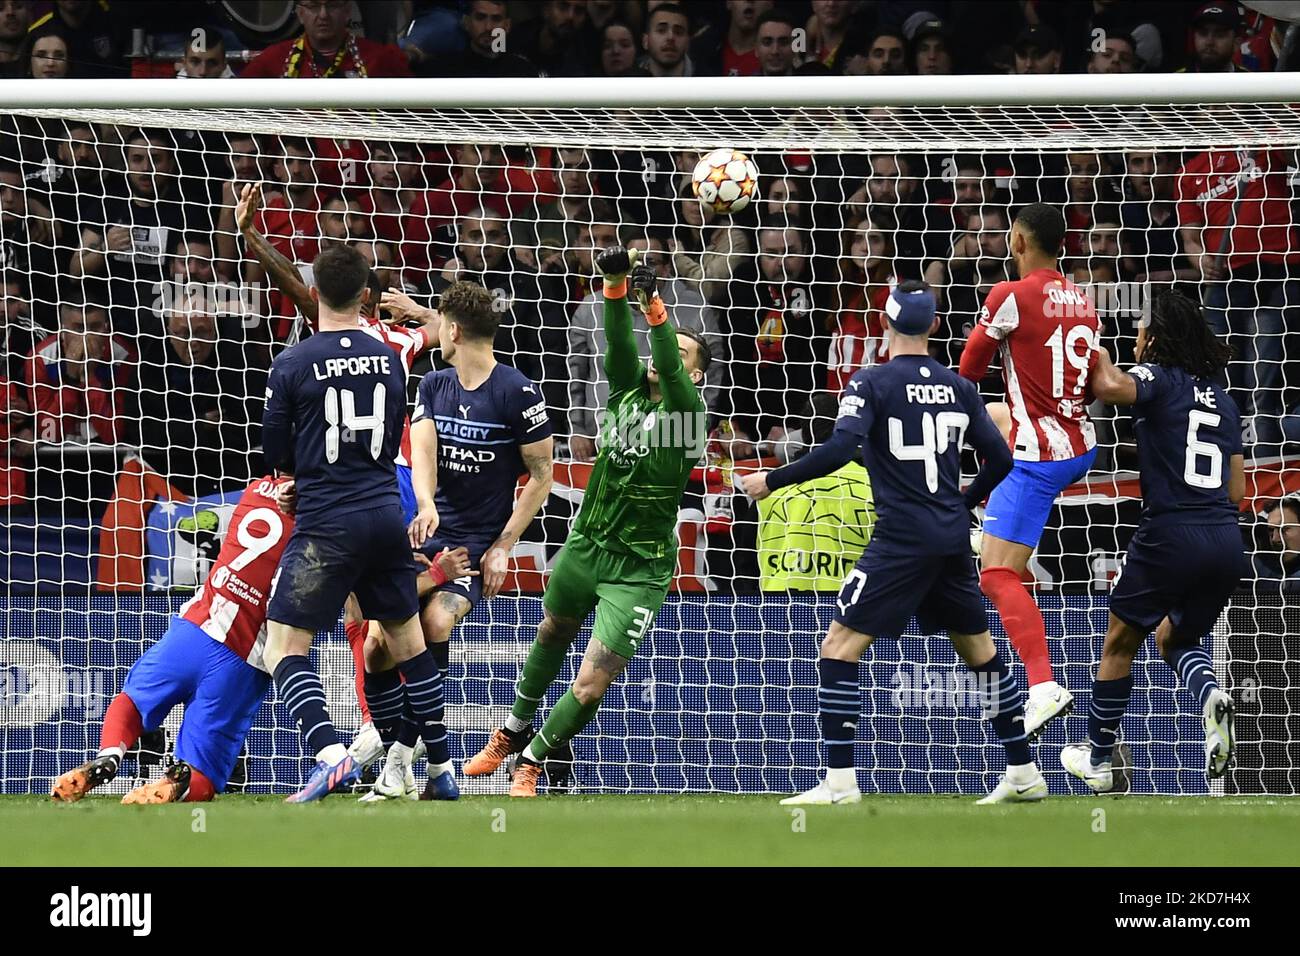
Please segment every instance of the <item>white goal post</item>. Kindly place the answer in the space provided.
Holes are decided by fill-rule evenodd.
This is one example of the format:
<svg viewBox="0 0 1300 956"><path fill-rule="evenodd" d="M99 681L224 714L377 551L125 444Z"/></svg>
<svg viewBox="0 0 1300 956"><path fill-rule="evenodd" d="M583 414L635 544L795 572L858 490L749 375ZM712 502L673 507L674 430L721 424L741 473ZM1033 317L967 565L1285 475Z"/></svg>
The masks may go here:
<svg viewBox="0 0 1300 956"><path fill-rule="evenodd" d="M257 427L266 360L302 332L232 231L230 182L241 168L290 193L298 140L307 141L311 202L283 199L283 248L300 268L333 228L366 247L376 268L420 299L433 297L448 275L485 278L515 332L499 350L542 384L559 435L556 494L515 557L514 589L478 606L453 637L448 698L453 757L472 754L508 711L515 677L541 615L538 588L585 486L582 442L601 404L600 338L583 324L598 230L657 252L677 315L691 314L719 360L705 392L717 431L679 514L680 562L675 588L637 657L576 745L578 787L587 792L788 792L809 786L819 765L815 651L834 609L833 579L862 533L791 530L766 546L760 524L794 523L785 511L758 514L731 483L737 461L780 461L808 443L823 414L803 403L882 355L872 298L897 278L925 277L939 287L945 322L938 344L952 362L991 282L1006 274L1005 232L1015 208L1038 199L1067 207L1069 271L1093 293L1118 360L1155 289L1173 285L1198 296L1237 350L1229 378L1249 421L1247 538L1264 580L1247 579L1210 640L1220 678L1239 701L1240 765L1215 792L1295 794L1300 786L1300 597L1266 575L1279 559L1264 521L1276 498L1300 491L1300 278L1285 265L1300 208L1300 73L1223 75L353 80L13 80L0 87L0 183L23 211L0 210L0 282L29 334L6 333L0 399L9 393L2 462L25 487L0 514L0 729L0 792L35 792L95 748L104 705L206 567L197 513L210 512L219 536L235 493L258 471ZM877 644L864 663L857 761L865 789L904 793L987 792L1002 753L982 726L976 692L942 637L910 634ZM1140 509L1129 419L1097 409L1102 454L1092 475L1056 506L1033 572L1054 661L1080 705L1038 748L1054 793L1073 790L1054 753L1085 736L1088 692L1106 623L1107 592ZM1199 711L1151 647L1137 657L1133 706L1123 726L1133 792L1206 794ZM205 438L166 396L177 333L154 292L200 254L235 307L237 364L190 388L197 419L219 406L220 438ZM97 304L107 316L131 373L107 389L120 428L85 410L78 434L44 434L33 355L60 343L69 309L82 324ZM693 221L688 194L691 159L720 146L746 151L758 165L760 203L736 221ZM248 741L248 787L262 792L295 789L304 764L285 709L268 701ZM139 482L142 469L178 493L141 517L139 581L104 581L105 564L123 560L124 480ZM340 628L315 651L341 729L359 725L350 654ZM132 191L131 140L138 130L163 131L144 175L174 180L170 201ZM90 256L82 244L133 222L132 251ZM1204 197L1177 193L1198 155L1231 157L1207 171ZM1227 223L1183 221L1198 201L1231 209ZM1197 254L1225 259L1226 279L1200 279ZM826 491L865 524L871 505ZM1257 187L1273 219L1248 220ZM490 221L505 224L499 239L467 237ZM254 144L238 154L232 133Z"/></svg>

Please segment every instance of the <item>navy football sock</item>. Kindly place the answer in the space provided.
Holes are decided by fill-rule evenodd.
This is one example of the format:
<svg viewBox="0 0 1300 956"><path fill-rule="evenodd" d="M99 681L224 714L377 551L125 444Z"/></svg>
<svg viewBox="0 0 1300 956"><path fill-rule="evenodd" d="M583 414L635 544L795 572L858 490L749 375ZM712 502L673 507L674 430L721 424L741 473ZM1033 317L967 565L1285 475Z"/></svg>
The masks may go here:
<svg viewBox="0 0 1300 956"><path fill-rule="evenodd" d="M419 740L421 735L419 726L408 707L404 712L403 717L398 727L397 741L407 747L414 747Z"/></svg>
<svg viewBox="0 0 1300 956"><path fill-rule="evenodd" d="M414 657L397 665L405 679L405 691L412 721L426 745L428 761L431 767L446 763L449 759L448 739L443 721L444 707L443 681L431 653L426 649Z"/></svg>
<svg viewBox="0 0 1300 956"><path fill-rule="evenodd" d="M396 741L402 720L405 698L399 670L395 667L384 671L364 673L364 691L372 721L386 747Z"/></svg>
<svg viewBox="0 0 1300 956"><path fill-rule="evenodd" d="M291 655L282 658L273 675L279 697L298 725L307 749L313 757L329 746L338 744L337 734L326 709L326 698L320 678L313 669L307 656Z"/></svg>
<svg viewBox="0 0 1300 956"><path fill-rule="evenodd" d="M1094 767L1111 760L1121 721L1128 706L1132 691L1133 679L1131 674L1122 678L1094 681L1088 724L1088 733L1091 746L1091 760Z"/></svg>
<svg viewBox="0 0 1300 956"><path fill-rule="evenodd" d="M1200 645L1196 644L1174 649L1170 651L1167 661L1177 674L1182 682L1197 700L1203 709L1210 694L1219 687L1211 657Z"/></svg>
<svg viewBox="0 0 1300 956"><path fill-rule="evenodd" d="M450 641L445 641L428 645L429 650L433 657L439 673L445 678L449 669L449 657Z"/></svg>
<svg viewBox="0 0 1300 956"><path fill-rule="evenodd" d="M820 724L828 769L852 768L853 764L853 748L861 706L858 679L858 663L821 658L819 662L820 685L818 697Z"/></svg>
<svg viewBox="0 0 1300 956"><path fill-rule="evenodd" d="M976 674L984 715L990 721L998 738L1006 750L1007 765L1023 765L1032 763L1027 737L1024 731L1024 714L1020 688L998 652L983 665L971 667L972 673Z"/></svg>

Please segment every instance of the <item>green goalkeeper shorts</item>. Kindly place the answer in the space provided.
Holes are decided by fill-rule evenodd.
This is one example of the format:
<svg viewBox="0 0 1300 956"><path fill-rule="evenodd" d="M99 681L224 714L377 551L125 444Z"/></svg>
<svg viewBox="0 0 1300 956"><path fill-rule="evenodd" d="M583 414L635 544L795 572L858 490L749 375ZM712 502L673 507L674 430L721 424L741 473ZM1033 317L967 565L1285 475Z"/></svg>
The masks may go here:
<svg viewBox="0 0 1300 956"><path fill-rule="evenodd" d="M610 551L579 533L570 532L550 575L543 600L544 607L551 615L583 621L594 607L596 612L593 636L607 648L620 656L631 659L650 628L667 594L675 566L675 553L656 561L633 555Z"/></svg>

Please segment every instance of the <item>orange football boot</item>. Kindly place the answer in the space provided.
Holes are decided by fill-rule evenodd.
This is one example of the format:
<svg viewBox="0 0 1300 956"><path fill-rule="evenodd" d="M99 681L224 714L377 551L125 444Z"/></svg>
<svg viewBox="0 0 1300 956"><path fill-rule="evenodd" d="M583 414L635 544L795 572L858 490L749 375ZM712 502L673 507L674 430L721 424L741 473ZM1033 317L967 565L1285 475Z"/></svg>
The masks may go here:
<svg viewBox="0 0 1300 956"><path fill-rule="evenodd" d="M520 760L515 769L512 779L509 793L510 797L528 798L537 797L537 784L542 771L542 766L526 760Z"/></svg>
<svg viewBox="0 0 1300 956"><path fill-rule="evenodd" d="M108 756L94 758L63 774L53 783L50 797L57 802L75 802L80 800L92 789L110 781L115 777L120 763L120 757Z"/></svg>

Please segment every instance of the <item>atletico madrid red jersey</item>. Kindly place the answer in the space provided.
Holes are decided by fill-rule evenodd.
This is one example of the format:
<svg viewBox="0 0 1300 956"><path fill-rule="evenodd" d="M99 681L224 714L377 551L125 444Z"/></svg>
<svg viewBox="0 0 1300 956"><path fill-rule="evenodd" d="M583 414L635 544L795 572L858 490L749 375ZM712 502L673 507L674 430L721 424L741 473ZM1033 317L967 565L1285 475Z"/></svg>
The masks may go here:
<svg viewBox="0 0 1300 956"><path fill-rule="evenodd" d="M387 325L378 319L363 316L361 320L362 328L372 337L386 344L396 353L402 366L405 377L409 378L413 363L430 345L425 329L421 328L412 330L398 326ZM410 418L408 413L404 420L400 449L396 463L407 467L411 466Z"/></svg>
<svg viewBox="0 0 1300 956"><path fill-rule="evenodd" d="M870 286L855 293L838 316L831 338L827 364L827 390L838 394L843 392L853 374L859 369L889 361L888 337L885 331L884 306L893 284L892 279L889 284Z"/></svg>
<svg viewBox="0 0 1300 956"><path fill-rule="evenodd" d="M282 553L293 531L294 519L280 511L275 498L277 489L290 479L267 476L253 481L242 495L230 519L222 546L212 569L194 597L179 610L180 615L258 669L266 671L263 656L266 638L266 613L274 580Z"/></svg>
<svg viewBox="0 0 1300 956"><path fill-rule="evenodd" d="M990 292L961 358L961 375L978 383L995 351L1000 355L1012 421L1011 436L1014 458L1025 461L1064 461L1084 454L1096 445L1095 431L1085 411L1091 397L1088 382L1098 348L1098 322L1092 302L1072 281L1053 269L1039 269L1016 281L999 282Z"/></svg>
<svg viewBox="0 0 1300 956"><path fill-rule="evenodd" d="M1200 227L1202 243L1207 253L1226 255L1231 269L1259 260L1276 262L1300 260L1300 238L1292 224L1291 207L1293 172L1281 151L1243 149L1217 150L1197 154L1179 171L1176 186L1177 210L1180 227Z"/></svg>

